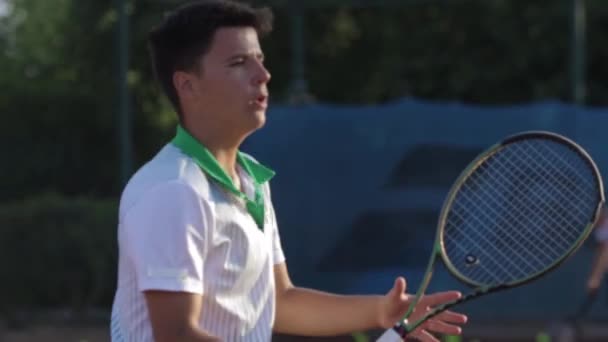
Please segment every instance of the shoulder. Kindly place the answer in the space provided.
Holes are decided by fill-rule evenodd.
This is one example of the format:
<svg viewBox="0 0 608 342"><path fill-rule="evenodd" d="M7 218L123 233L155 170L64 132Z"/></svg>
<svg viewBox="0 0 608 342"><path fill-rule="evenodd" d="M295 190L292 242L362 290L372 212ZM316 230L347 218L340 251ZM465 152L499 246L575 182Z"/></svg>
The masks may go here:
<svg viewBox="0 0 608 342"><path fill-rule="evenodd" d="M131 178L122 192L120 202L120 213L121 217L138 203L143 202L150 204L172 201L189 198L207 198L209 194L209 183L205 175L192 160L173 145L167 144L149 161L140 168Z"/></svg>

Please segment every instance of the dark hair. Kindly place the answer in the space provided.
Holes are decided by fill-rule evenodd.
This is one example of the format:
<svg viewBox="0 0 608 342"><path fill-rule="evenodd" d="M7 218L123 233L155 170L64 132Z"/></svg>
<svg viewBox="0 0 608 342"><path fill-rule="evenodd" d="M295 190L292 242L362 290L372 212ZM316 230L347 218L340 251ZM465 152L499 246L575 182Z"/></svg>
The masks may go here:
<svg viewBox="0 0 608 342"><path fill-rule="evenodd" d="M149 35L149 46L155 75L163 90L177 111L179 118L182 115L177 92L173 84L173 75L175 71L190 71L197 70L199 58L209 50L215 32L221 27L253 27L257 32L259 36L264 36L272 30L273 15L269 8L255 9L246 4L230 0L199 0L181 6L166 16L161 24L153 29Z"/></svg>

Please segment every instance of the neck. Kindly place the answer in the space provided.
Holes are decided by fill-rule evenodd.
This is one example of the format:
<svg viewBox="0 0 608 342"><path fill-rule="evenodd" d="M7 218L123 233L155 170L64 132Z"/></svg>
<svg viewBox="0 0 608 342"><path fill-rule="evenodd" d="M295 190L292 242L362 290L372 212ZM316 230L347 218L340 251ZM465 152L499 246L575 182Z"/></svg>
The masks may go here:
<svg viewBox="0 0 608 342"><path fill-rule="evenodd" d="M184 128L196 139L207 148L214 157L225 172L233 181L237 186L238 177L236 169L236 164L238 149L244 139L231 139L229 135L224 134L217 130L206 129L206 127L197 127L194 125L186 125L184 122Z"/></svg>

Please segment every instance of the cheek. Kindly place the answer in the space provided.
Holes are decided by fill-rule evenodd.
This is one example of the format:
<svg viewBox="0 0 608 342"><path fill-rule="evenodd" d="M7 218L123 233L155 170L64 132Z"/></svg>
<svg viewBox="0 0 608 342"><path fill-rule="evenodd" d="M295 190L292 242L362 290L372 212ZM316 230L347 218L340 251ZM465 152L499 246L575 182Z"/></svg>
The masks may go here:
<svg viewBox="0 0 608 342"><path fill-rule="evenodd" d="M238 70L229 70L225 72L214 75L216 77L209 77L207 80L206 88L218 96L238 101L238 97L246 92L247 84L247 79L245 73L241 72Z"/></svg>

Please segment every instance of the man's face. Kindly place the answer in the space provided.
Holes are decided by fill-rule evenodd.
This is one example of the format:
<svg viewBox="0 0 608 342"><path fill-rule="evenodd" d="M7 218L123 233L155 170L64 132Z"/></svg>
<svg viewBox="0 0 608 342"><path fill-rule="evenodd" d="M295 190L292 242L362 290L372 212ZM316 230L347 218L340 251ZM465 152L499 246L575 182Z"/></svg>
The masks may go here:
<svg viewBox="0 0 608 342"><path fill-rule="evenodd" d="M204 113L204 120L212 120L211 125L225 134L236 135L247 134L263 126L268 102L268 93L267 84L270 79L270 75L263 64L264 58L255 29L248 27L230 27L217 30L212 41L210 48L200 61L201 71L194 79L194 103L197 113Z"/></svg>

